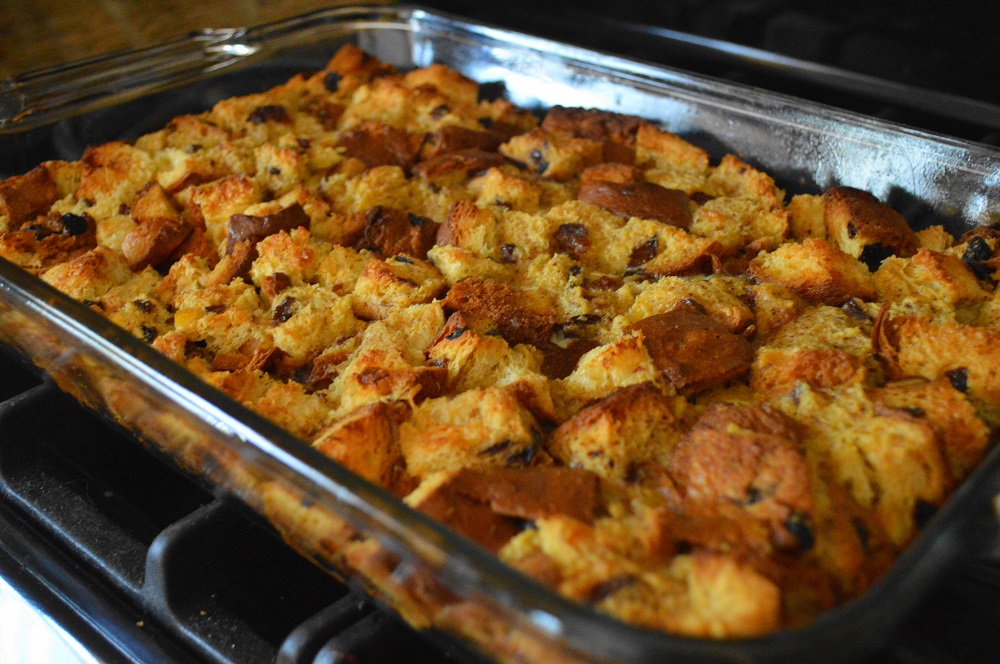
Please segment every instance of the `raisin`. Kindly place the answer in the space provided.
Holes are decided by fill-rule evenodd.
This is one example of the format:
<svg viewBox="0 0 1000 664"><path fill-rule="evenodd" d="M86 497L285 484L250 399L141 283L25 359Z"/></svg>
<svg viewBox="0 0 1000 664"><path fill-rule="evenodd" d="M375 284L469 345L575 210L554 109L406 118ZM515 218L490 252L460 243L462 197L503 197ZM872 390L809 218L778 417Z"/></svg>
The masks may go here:
<svg viewBox="0 0 1000 664"><path fill-rule="evenodd" d="M266 105L256 108L248 117L248 121L254 124L261 124L268 121L273 121L283 123L291 123L291 120L285 107L281 105Z"/></svg>
<svg viewBox="0 0 1000 664"><path fill-rule="evenodd" d="M449 106L445 104L442 104L432 109L431 113L431 117L435 120L439 120L446 115L452 111Z"/></svg>
<svg viewBox="0 0 1000 664"><path fill-rule="evenodd" d="M851 317L857 320L868 322L872 322L873 320L861 307L857 300L855 298L851 298L841 307L845 313L846 313Z"/></svg>
<svg viewBox="0 0 1000 664"><path fill-rule="evenodd" d="M398 255L391 258L394 261L407 264L413 264L413 260L406 256L402 255Z"/></svg>
<svg viewBox="0 0 1000 664"><path fill-rule="evenodd" d="M51 231L44 227L36 224L32 224L27 226L24 230L28 231L33 232L37 241L41 241L50 235L51 235Z"/></svg>
<svg viewBox="0 0 1000 664"><path fill-rule="evenodd" d="M227 308L227 304L217 304L213 305L209 305L204 308L207 313L223 313Z"/></svg>
<svg viewBox="0 0 1000 664"><path fill-rule="evenodd" d="M478 122L483 128L487 129L491 129L493 124L493 118L485 117L479 119Z"/></svg>
<svg viewBox="0 0 1000 664"><path fill-rule="evenodd" d="M538 149L534 149L529 156L535 164L535 170L536 174L541 175L549 168L549 164L545 159L543 153Z"/></svg>
<svg viewBox="0 0 1000 664"><path fill-rule="evenodd" d="M566 253L576 258L578 258L587 252L591 246L586 225L575 224L562 224L557 230L554 238L559 251Z"/></svg>
<svg viewBox="0 0 1000 664"><path fill-rule="evenodd" d="M272 320L275 325L283 323L290 319L295 314L293 309L296 303L295 298L290 297L286 297L283 301L276 306L272 319Z"/></svg>
<svg viewBox="0 0 1000 664"><path fill-rule="evenodd" d="M621 278L609 275L603 275L586 281L584 285L587 288L595 290L615 290L622 287L624 283Z"/></svg>
<svg viewBox="0 0 1000 664"><path fill-rule="evenodd" d="M147 300L143 299L138 299L133 301L133 305L143 313L149 313L153 311L154 307L153 303Z"/></svg>
<svg viewBox="0 0 1000 664"><path fill-rule="evenodd" d="M275 294L278 294L286 290L292 286L291 278L286 274L282 272L276 272L270 275L272 287Z"/></svg>
<svg viewBox="0 0 1000 664"><path fill-rule="evenodd" d="M847 232L848 238L854 239L857 235L857 230L853 222L848 222L847 227Z"/></svg>
<svg viewBox="0 0 1000 664"><path fill-rule="evenodd" d="M658 236L655 236L645 243L634 248L630 255L629 262L629 267L634 268L646 263L657 255L658 243Z"/></svg>
<svg viewBox="0 0 1000 664"><path fill-rule="evenodd" d="M408 219L410 224L417 227L422 227L426 223L425 219L414 214L408 212Z"/></svg>
<svg viewBox="0 0 1000 664"><path fill-rule="evenodd" d="M785 522L786 529L798 540L800 548L804 551L809 551L816 543L808 515L797 513L789 517Z"/></svg>
<svg viewBox="0 0 1000 664"><path fill-rule="evenodd" d="M624 276L629 277L629 276L634 277L640 282L655 281L659 278L648 272L640 266L635 267L627 267L624 273Z"/></svg>
<svg viewBox="0 0 1000 664"><path fill-rule="evenodd" d="M857 535L862 548L867 551L869 547L870 534L866 525L859 519L855 518L852 522L853 527Z"/></svg>
<svg viewBox="0 0 1000 664"><path fill-rule="evenodd" d="M330 71L324 76L323 85L326 90L332 93L337 91L340 82L342 78L338 72L334 71Z"/></svg>
<svg viewBox="0 0 1000 664"><path fill-rule="evenodd" d="M976 236L971 239L962 257L962 259L979 279L984 279L988 277L992 271L989 267L982 265L983 262L992 258L992 252L988 244L983 238Z"/></svg>
<svg viewBox="0 0 1000 664"><path fill-rule="evenodd" d="M937 507L930 503L919 498L914 505L913 516L914 522L918 528L922 529L935 515L937 511Z"/></svg>
<svg viewBox="0 0 1000 664"><path fill-rule="evenodd" d="M517 245L506 243L501 245L502 262L506 264L515 263L517 259L516 256Z"/></svg>
<svg viewBox="0 0 1000 664"><path fill-rule="evenodd" d="M300 384L306 384L310 382L312 375L314 364L311 362L303 366L297 368L292 372L291 379L294 382Z"/></svg>
<svg viewBox="0 0 1000 664"><path fill-rule="evenodd" d="M514 453L507 457L506 463L511 466L529 466L537 453L538 447L533 444Z"/></svg>
<svg viewBox="0 0 1000 664"><path fill-rule="evenodd" d="M454 340L460 337L466 332L466 328L460 326L455 328L452 332L448 334L445 338L449 340Z"/></svg>
<svg viewBox="0 0 1000 664"><path fill-rule="evenodd" d="M505 439L492 445L478 453L479 456L494 456L506 450L512 446L512 441Z"/></svg>
<svg viewBox="0 0 1000 664"><path fill-rule="evenodd" d="M582 314L570 318L567 322L568 324L579 325L591 325L602 321L604 317L599 314Z"/></svg>
<svg viewBox="0 0 1000 664"><path fill-rule="evenodd" d="M762 501L765 497L763 492L756 487L752 486L748 488L744 497L740 504L744 506L754 505Z"/></svg>
<svg viewBox="0 0 1000 664"><path fill-rule="evenodd" d="M59 218L62 224L69 235L76 236L80 235L86 232L88 227L87 219L83 216L70 213L65 213Z"/></svg>
<svg viewBox="0 0 1000 664"><path fill-rule="evenodd" d="M140 328L144 339L148 344L155 340L158 335L158 333L155 328L144 325Z"/></svg>
<svg viewBox="0 0 1000 664"><path fill-rule="evenodd" d="M633 485L638 483L641 479L641 473L639 467L633 464L632 464L626 469L624 480L626 484Z"/></svg>
<svg viewBox="0 0 1000 664"><path fill-rule="evenodd" d="M574 265L569 268L569 272L570 276L579 276L583 273L583 268L578 265Z"/></svg>
<svg viewBox="0 0 1000 664"><path fill-rule="evenodd" d="M953 387L960 392L965 393L968 391L968 377L966 368L962 367L945 372L945 376L949 379Z"/></svg>
<svg viewBox="0 0 1000 664"><path fill-rule="evenodd" d="M268 170L269 173L273 175L280 175L281 173L281 169L276 167L270 167Z"/></svg>

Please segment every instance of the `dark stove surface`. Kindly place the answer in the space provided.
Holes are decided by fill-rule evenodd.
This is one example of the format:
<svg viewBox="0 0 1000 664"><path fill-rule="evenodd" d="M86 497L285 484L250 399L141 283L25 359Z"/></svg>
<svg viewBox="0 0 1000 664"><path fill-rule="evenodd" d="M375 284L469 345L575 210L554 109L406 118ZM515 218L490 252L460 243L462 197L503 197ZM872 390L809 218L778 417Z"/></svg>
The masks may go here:
<svg viewBox="0 0 1000 664"><path fill-rule="evenodd" d="M101 661L260 663L374 662L379 661L429 663L457 657L455 646L437 647L360 593L328 575L287 547L269 526L233 499L215 496L142 447L127 434L77 404L0 345L0 576L68 631Z"/></svg>

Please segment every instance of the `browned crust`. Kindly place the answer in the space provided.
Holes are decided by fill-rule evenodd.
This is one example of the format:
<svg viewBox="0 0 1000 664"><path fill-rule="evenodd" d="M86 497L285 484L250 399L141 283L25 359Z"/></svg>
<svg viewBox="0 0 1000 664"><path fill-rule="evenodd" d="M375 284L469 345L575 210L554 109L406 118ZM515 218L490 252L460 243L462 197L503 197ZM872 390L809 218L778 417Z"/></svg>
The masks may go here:
<svg viewBox="0 0 1000 664"><path fill-rule="evenodd" d="M365 216L366 224L361 238L355 246L359 249L368 249L386 257L403 254L416 258L425 259L428 251L434 244L439 225L431 220L398 209L379 206L368 211Z"/></svg>
<svg viewBox="0 0 1000 664"><path fill-rule="evenodd" d="M162 263L176 250L192 231L192 227L178 217L162 217L149 219L127 235L122 242L121 251L132 271L139 271L148 266L156 266Z"/></svg>
<svg viewBox="0 0 1000 664"><path fill-rule="evenodd" d="M449 175L456 174L464 178L471 177L490 168L503 165L506 161L502 156L494 152L487 152L477 148L452 150L427 157L413 167L413 175L425 180L432 181L443 179Z"/></svg>
<svg viewBox="0 0 1000 664"><path fill-rule="evenodd" d="M11 226L15 227L26 221L30 220L47 210L59 198L56 185L45 166L38 166L25 174L8 178L0 182L0 216L7 216Z"/></svg>
<svg viewBox="0 0 1000 664"><path fill-rule="evenodd" d="M486 153L494 152L504 142L505 138L501 133L495 131L473 130L453 125L448 125L428 134L423 143L420 154L422 160L430 159L452 153L471 150Z"/></svg>
<svg viewBox="0 0 1000 664"><path fill-rule="evenodd" d="M544 350L544 357L541 370L544 375L552 379L560 379L565 378L573 372L582 356L599 345L596 341L585 339L574 339L564 347L553 344L549 344Z"/></svg>
<svg viewBox="0 0 1000 664"><path fill-rule="evenodd" d="M621 216L653 219L672 226L688 229L693 221L686 192L667 188L645 181L621 184L599 180L588 180L582 183L577 198L584 202L599 206Z"/></svg>
<svg viewBox="0 0 1000 664"><path fill-rule="evenodd" d="M437 229L435 243L439 245L448 245L466 247L469 242L473 233L473 229L483 223L488 223L494 220L492 213L488 210L479 207L471 201L459 201L452 206L446 219Z"/></svg>
<svg viewBox="0 0 1000 664"><path fill-rule="evenodd" d="M865 246L878 245L891 250L896 256L909 257L916 253L919 246L919 240L904 218L900 214L868 192L855 188L842 186L829 189L824 194L824 222L829 236L834 239L842 250L856 258L860 257Z"/></svg>
<svg viewBox="0 0 1000 664"><path fill-rule="evenodd" d="M358 408L318 433L313 444L314 448L365 478L385 488L393 487L403 471L405 464L399 445L398 420L409 412L404 404L391 404L376 402Z"/></svg>
<svg viewBox="0 0 1000 664"><path fill-rule="evenodd" d="M625 164L634 164L636 137L643 120L634 116L592 109L555 107L549 110L542 122L541 127L546 131L566 133L581 138L603 141L602 153L605 162Z"/></svg>
<svg viewBox="0 0 1000 664"><path fill-rule="evenodd" d="M723 325L710 316L690 309L679 308L669 312L649 317L632 324L626 329L639 331L643 336L643 342L655 365L679 391L698 392L721 385L744 375L749 371L753 358L753 348L743 336L732 333Z"/></svg>
<svg viewBox="0 0 1000 664"><path fill-rule="evenodd" d="M496 324L503 337L511 344L527 343L544 348L550 341L556 318L551 309L545 308L536 301L529 299L526 294L498 282L471 277L454 285L449 291L444 302L446 308L491 320Z"/></svg>
<svg viewBox="0 0 1000 664"><path fill-rule="evenodd" d="M369 167L388 165L399 167L408 172L416 161L423 139L422 135L410 133L373 120L364 120L354 127L344 132L337 143L338 147L342 148L347 156L357 158Z"/></svg>
<svg viewBox="0 0 1000 664"><path fill-rule="evenodd" d="M777 546L811 548L798 540L793 533L796 527L787 525L790 518L809 519L814 507L809 469L800 442L800 427L797 422L774 408L765 406L721 406L710 409L678 444L668 469L671 475L689 499L697 503L737 505L753 518L769 525L771 543Z"/></svg>
<svg viewBox="0 0 1000 664"><path fill-rule="evenodd" d="M616 163L603 163L586 168L580 175L580 180L581 184L592 180L609 182L621 184L633 183L641 180L641 174L638 169L631 165Z"/></svg>
<svg viewBox="0 0 1000 664"><path fill-rule="evenodd" d="M529 468L500 468L485 470L462 469L454 474L414 506L422 512L442 522L494 552L522 530L523 522L560 514L588 523L594 520L597 509L598 477L584 470L549 466Z"/></svg>
<svg viewBox="0 0 1000 664"><path fill-rule="evenodd" d="M808 300L837 307L854 297L867 301L873 300L876 294L868 269L829 242L816 238L809 238L799 244L788 243L768 254L760 254L749 263L748 271L757 280L782 284Z"/></svg>
<svg viewBox="0 0 1000 664"><path fill-rule="evenodd" d="M816 388L827 388L851 382L857 378L863 366L862 359L844 351L831 349L770 349L760 351L754 364L750 381L751 389L762 394L783 394L793 389L800 380Z"/></svg>
<svg viewBox="0 0 1000 664"><path fill-rule="evenodd" d="M226 253L231 255L235 246L245 240L249 240L253 246L264 238L282 231L289 231L295 228L302 227L308 229L310 225L310 219L308 215L299 203L295 203L277 212L262 216L255 216L243 214L236 214L231 217L227 229Z"/></svg>

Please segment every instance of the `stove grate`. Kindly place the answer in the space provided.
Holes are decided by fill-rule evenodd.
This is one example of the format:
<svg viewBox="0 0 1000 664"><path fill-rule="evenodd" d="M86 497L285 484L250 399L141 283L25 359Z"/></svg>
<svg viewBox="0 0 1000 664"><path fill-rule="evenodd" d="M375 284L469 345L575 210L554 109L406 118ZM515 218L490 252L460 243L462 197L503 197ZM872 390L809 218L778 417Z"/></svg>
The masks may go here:
<svg viewBox="0 0 1000 664"><path fill-rule="evenodd" d="M364 595L324 573L286 545L269 525L232 498L215 496L148 451L126 433L82 407L3 349L0 366L4 392L0 407L0 574L48 601L47 609L58 622L84 623L85 645L109 660L203 662L222 664L304 664L308 662L438 661L458 657L471 662L473 655L452 645L432 644Z"/></svg>

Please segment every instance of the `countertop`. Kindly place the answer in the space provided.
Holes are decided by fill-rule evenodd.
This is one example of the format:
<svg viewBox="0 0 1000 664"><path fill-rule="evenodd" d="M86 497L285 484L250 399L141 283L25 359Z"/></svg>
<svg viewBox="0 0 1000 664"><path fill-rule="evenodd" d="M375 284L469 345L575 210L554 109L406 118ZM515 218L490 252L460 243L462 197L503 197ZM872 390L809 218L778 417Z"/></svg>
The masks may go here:
<svg viewBox="0 0 1000 664"><path fill-rule="evenodd" d="M105 0L68 2L64 0L3 0L0 4L0 80L32 70L61 64L113 51L134 49L152 45L199 29L252 26L323 8L353 4L390 4L385 2L356 2L328 0L232 0L225 2L206 0Z"/></svg>

